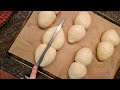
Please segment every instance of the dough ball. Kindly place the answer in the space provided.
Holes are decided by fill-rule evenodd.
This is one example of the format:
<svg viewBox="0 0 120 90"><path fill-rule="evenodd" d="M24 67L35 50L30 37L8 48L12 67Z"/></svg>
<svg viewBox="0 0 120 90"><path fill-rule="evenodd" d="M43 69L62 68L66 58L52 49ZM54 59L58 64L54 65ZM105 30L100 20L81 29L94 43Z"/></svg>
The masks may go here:
<svg viewBox="0 0 120 90"><path fill-rule="evenodd" d="M39 14L38 19L38 23L41 28L47 28L48 27L55 21L56 17L55 13L52 11L41 11Z"/></svg>
<svg viewBox="0 0 120 90"><path fill-rule="evenodd" d="M83 11L79 12L79 13L76 17L74 23L76 25L83 25L85 28L86 29L90 26L91 22L91 18L89 14L90 13L86 11Z"/></svg>
<svg viewBox="0 0 120 90"><path fill-rule="evenodd" d="M50 47L46 53L42 62L40 65L41 67L45 67L51 64L54 60L56 56L56 50L54 48ZM35 52L35 58L36 64L37 62L45 49L47 45L45 44L40 44L37 48Z"/></svg>
<svg viewBox="0 0 120 90"><path fill-rule="evenodd" d="M78 42L82 39L83 39L86 34L85 28L81 25L74 25L69 29L68 34L68 42L70 43L74 43Z"/></svg>
<svg viewBox="0 0 120 90"><path fill-rule="evenodd" d="M111 29L103 33L102 38L101 36L101 41L108 41L112 43L113 43L114 46L117 46L120 42L120 38L118 34L114 29Z"/></svg>
<svg viewBox="0 0 120 90"><path fill-rule="evenodd" d="M87 73L87 71L86 66L80 63L74 62L70 65L70 67L68 73L69 74L69 78L72 79L80 79L84 77Z"/></svg>
<svg viewBox="0 0 120 90"><path fill-rule="evenodd" d="M101 42L98 44L97 51L97 56L100 61L104 61L111 57L112 56L114 52L114 48L113 44L107 41L103 41L105 42Z"/></svg>
<svg viewBox="0 0 120 90"><path fill-rule="evenodd" d="M60 13L60 11L54 11L54 12L56 15Z"/></svg>
<svg viewBox="0 0 120 90"><path fill-rule="evenodd" d="M81 49L76 53L75 60L76 62L84 64L85 66L91 63L93 59L93 55L91 49L86 47L85 47Z"/></svg>
<svg viewBox="0 0 120 90"><path fill-rule="evenodd" d="M52 47L57 50L59 50L61 47L62 49L62 47L64 44L65 39L63 29L61 29L55 38L51 46ZM48 43L50 40L53 34L58 26L54 26L56 27L53 27L46 31L43 36L42 40L44 44L48 44Z"/></svg>

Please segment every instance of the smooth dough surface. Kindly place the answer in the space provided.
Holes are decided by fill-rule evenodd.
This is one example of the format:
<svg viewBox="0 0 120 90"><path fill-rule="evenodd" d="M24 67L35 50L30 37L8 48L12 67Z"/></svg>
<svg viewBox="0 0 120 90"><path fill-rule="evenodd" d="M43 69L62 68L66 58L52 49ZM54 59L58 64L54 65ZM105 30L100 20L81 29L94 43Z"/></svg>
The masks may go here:
<svg viewBox="0 0 120 90"><path fill-rule="evenodd" d="M75 59L76 62L84 64L85 66L89 65L92 61L93 60L93 56L92 52L90 48L85 47L83 48L82 48L79 50L78 51L76 54Z"/></svg>
<svg viewBox="0 0 120 90"><path fill-rule="evenodd" d="M70 66L68 72L70 80L71 79L81 79L87 74L87 70L85 65L81 64L82 63L73 62Z"/></svg>
<svg viewBox="0 0 120 90"><path fill-rule="evenodd" d="M56 15L60 13L60 11L54 11L54 12Z"/></svg>
<svg viewBox="0 0 120 90"><path fill-rule="evenodd" d="M57 50L61 49L64 44L65 38L63 29L61 29L55 38L51 46L52 47ZM56 27L53 27L46 31L43 36L42 40L44 44L48 44L48 43L50 40L53 34L58 26L54 26Z"/></svg>
<svg viewBox="0 0 120 90"><path fill-rule="evenodd" d="M100 61L104 61L111 57L112 56L114 52L114 48L113 44L107 41L103 41L105 42L100 42L97 47L97 56Z"/></svg>
<svg viewBox="0 0 120 90"><path fill-rule="evenodd" d="M82 39L83 39L86 34L85 28L81 25L74 25L69 29L68 34L68 42L70 43L74 43L78 42Z"/></svg>
<svg viewBox="0 0 120 90"><path fill-rule="evenodd" d="M54 60L56 56L56 50L54 48L50 47L46 53L42 62L40 65L41 67L45 67L51 64ZM35 54L35 58L36 64L38 60L42 54L45 49L47 45L45 44L40 44L36 49Z"/></svg>
<svg viewBox="0 0 120 90"><path fill-rule="evenodd" d="M112 43L113 43L114 46L117 46L120 42L120 38L118 34L114 29L111 29L103 33L102 38L101 36L101 41L108 41Z"/></svg>
<svg viewBox="0 0 120 90"><path fill-rule="evenodd" d="M42 28L46 28L50 26L56 19L56 14L52 11L41 11L38 16L38 25Z"/></svg>
<svg viewBox="0 0 120 90"><path fill-rule="evenodd" d="M91 22L91 18L88 11L83 11L79 12L79 13L76 17L74 21L74 24L77 25L83 25L85 28L86 29L90 26Z"/></svg>

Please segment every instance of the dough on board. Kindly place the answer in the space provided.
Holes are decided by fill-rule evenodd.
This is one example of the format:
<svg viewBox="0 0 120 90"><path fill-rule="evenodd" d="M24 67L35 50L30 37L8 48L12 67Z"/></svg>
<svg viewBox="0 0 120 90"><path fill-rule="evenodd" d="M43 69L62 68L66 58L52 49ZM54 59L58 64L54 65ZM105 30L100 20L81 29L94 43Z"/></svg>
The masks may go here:
<svg viewBox="0 0 120 90"><path fill-rule="evenodd" d="M60 13L60 11L54 11L54 12L56 15Z"/></svg>
<svg viewBox="0 0 120 90"><path fill-rule="evenodd" d="M69 29L68 34L68 42L70 43L74 43L78 42L82 39L83 39L86 34L85 28L81 25L74 25Z"/></svg>
<svg viewBox="0 0 120 90"><path fill-rule="evenodd" d="M74 21L74 24L77 25L83 25L86 30L88 30L86 29L90 26L91 22L91 18L88 11L80 11L76 17Z"/></svg>
<svg viewBox="0 0 120 90"><path fill-rule="evenodd" d="M79 49L77 53L76 52L75 60L76 62L84 64L85 66L89 65L92 61L93 59L93 55L91 49L87 47L86 47Z"/></svg>
<svg viewBox="0 0 120 90"><path fill-rule="evenodd" d="M63 29L61 27L61 29L55 38L51 46L52 47L57 50L61 49L64 44L65 38ZM44 44L48 44L48 43L50 40L53 34L58 26L54 26L56 27L53 27L46 31L43 36L42 40Z"/></svg>
<svg viewBox="0 0 120 90"><path fill-rule="evenodd" d="M117 32L115 31L117 30L111 29L106 31L105 31L102 36L101 39L101 41L107 41L111 42L114 46L117 46L120 42L120 38Z"/></svg>
<svg viewBox="0 0 120 90"><path fill-rule="evenodd" d="M97 56L100 61L104 61L111 57L113 55L114 51L114 47L112 43L107 41L103 41L105 42L100 42L97 47Z"/></svg>
<svg viewBox="0 0 120 90"><path fill-rule="evenodd" d="M50 26L56 19L56 14L52 11L40 11L38 17L38 25L42 28L46 28Z"/></svg>
<svg viewBox="0 0 120 90"><path fill-rule="evenodd" d="M87 70L85 65L81 64L82 63L73 62L70 66L68 72L69 78L72 79L81 79L87 74Z"/></svg>
<svg viewBox="0 0 120 90"><path fill-rule="evenodd" d="M50 47L46 53L42 62L40 65L41 67L45 67L51 64L54 60L56 56L56 50L54 48ZM36 64L37 62L45 49L47 45L45 44L41 44L36 48L35 54L35 58Z"/></svg>

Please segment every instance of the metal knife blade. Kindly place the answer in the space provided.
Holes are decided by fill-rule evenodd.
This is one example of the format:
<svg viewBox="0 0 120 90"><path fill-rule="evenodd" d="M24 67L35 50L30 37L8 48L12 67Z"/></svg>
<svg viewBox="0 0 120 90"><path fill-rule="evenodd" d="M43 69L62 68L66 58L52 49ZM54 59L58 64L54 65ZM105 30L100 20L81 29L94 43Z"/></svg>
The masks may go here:
<svg viewBox="0 0 120 90"><path fill-rule="evenodd" d="M58 33L62 27L64 23L65 19L66 18L63 18L59 25L53 34L53 35L50 40L48 44L47 45L47 46L43 52L41 56L36 64L38 67L40 65L47 51L51 46L51 45Z"/></svg>

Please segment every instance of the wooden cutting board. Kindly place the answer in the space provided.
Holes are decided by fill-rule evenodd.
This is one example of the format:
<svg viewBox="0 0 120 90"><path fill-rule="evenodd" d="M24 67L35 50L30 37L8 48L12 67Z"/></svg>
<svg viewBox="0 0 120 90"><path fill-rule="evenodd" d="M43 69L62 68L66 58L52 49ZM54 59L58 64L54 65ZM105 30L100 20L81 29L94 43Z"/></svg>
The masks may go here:
<svg viewBox="0 0 120 90"><path fill-rule="evenodd" d="M102 62L99 62L96 56L96 48L99 42L100 42L100 38L104 31L114 28L118 33L120 37L120 27L106 20L92 12L90 12L90 17L91 15L92 21L91 25L88 29L85 38L83 39L79 42L75 44L69 44L67 41L67 34L69 29L73 24L73 22L75 18L78 13L78 11L62 11L57 15L57 19L56 20L50 27L45 29L41 29L38 25L37 20L39 11L34 11L33 13L24 27L20 33L11 47L9 51L9 52L18 56L26 60L27 61L32 63L35 64L34 54L36 49L38 45L42 43L41 40L44 33L51 27L58 25L62 18L66 16L66 20L63 26L64 31L65 35L65 42L63 48L61 48L58 52L57 50L57 55L53 63L50 65L44 68L43 69L63 79L68 79L68 71L69 67L74 60L76 52L81 48L84 47L88 47L92 50L94 58L91 64L87 66L87 75L83 78L86 79L110 79L114 78L116 72L120 63L120 45L118 45L115 49L113 56L106 61Z"/></svg>

